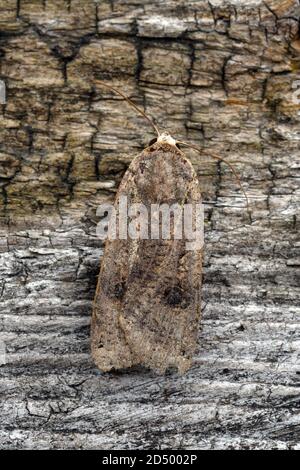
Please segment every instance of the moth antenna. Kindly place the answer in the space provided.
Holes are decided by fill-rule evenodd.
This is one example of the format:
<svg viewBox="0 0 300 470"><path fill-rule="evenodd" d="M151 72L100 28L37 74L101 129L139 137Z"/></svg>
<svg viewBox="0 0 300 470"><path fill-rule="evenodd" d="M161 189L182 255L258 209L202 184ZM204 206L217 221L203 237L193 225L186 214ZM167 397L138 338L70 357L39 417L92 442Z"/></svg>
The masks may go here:
<svg viewBox="0 0 300 470"><path fill-rule="evenodd" d="M209 152L205 152L200 148L191 144L181 141L176 141L176 143L184 145L197 151L201 154L205 153L215 159L219 161L221 161L228 165L228 166L234 175L243 193L246 200L247 207L247 211L249 216L250 222L252 221L249 200L245 190L242 184L239 176L233 165L225 159L213 153Z"/></svg>
<svg viewBox="0 0 300 470"><path fill-rule="evenodd" d="M105 83L106 82L99 81L97 82L106 87L120 96L128 103L140 114L145 118L146 118L148 122L149 122L156 132L158 137L160 136L160 132L155 124L145 113L145 112L132 102L127 96L117 89L112 86Z"/></svg>

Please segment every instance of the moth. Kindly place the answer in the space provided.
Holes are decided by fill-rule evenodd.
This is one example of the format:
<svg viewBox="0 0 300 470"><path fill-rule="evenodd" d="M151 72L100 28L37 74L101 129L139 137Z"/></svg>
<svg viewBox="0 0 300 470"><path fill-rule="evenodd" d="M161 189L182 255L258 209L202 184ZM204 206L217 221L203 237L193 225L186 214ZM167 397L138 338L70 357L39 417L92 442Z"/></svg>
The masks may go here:
<svg viewBox="0 0 300 470"><path fill-rule="evenodd" d="M162 237L163 225L160 211L160 207L195 207L201 205L201 194L198 180L192 165L178 146L185 145L200 151L198 147L173 139L168 133L159 131L157 127L145 114L121 92L106 84L102 84L121 96L149 121L158 135L141 154L134 158L122 180L117 193L114 205L116 216L114 227L120 220L120 203L126 199L127 206L145 208L157 223L155 236L151 237L148 230L144 237L136 237L120 236L120 228L117 235L106 241L93 307L91 330L91 344L92 356L97 367L103 371L126 369L138 364L162 374L171 368L183 373L190 369L197 344L200 317L203 246L200 244L187 248L190 238L182 229L180 237L176 237L179 218L170 217L170 238ZM194 214L192 214L192 224L196 223ZM222 157L212 156L220 161ZM236 176L234 168L228 163Z"/></svg>

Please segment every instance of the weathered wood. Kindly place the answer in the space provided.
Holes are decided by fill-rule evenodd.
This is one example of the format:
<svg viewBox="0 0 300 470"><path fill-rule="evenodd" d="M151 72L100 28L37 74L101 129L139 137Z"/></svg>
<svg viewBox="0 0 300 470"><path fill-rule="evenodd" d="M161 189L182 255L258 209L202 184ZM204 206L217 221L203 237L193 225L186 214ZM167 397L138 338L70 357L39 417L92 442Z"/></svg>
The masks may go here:
<svg viewBox="0 0 300 470"><path fill-rule="evenodd" d="M299 245L297 209L299 202L299 104L294 87L300 78L299 4L297 0L266 0L110 1L0 1L0 77L7 85L7 103L1 106L0 193L0 252L1 340L5 342L8 364L0 366L1 415L0 448L247 448L300 448L299 389ZM133 155L137 155L153 136L150 129L123 101L102 87L99 80L107 80L127 94L176 138L191 141L230 160L241 174L252 206L252 225L248 223L242 194L226 167L186 149L197 173L206 205L206 232L203 321L196 363L185 376L156 377L153 373L138 368L120 373L99 374L88 353L91 309L103 247L95 235L97 204L113 200L120 181Z"/></svg>

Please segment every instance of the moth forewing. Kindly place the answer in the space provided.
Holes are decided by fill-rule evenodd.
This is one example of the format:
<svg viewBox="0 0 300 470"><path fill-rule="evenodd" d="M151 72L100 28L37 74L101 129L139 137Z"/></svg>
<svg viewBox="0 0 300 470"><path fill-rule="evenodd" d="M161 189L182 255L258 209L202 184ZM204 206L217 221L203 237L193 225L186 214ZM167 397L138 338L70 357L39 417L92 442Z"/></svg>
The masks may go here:
<svg viewBox="0 0 300 470"><path fill-rule="evenodd" d="M130 367L139 364L162 373L171 367L177 368L180 373L184 372L190 367L196 347L200 314L200 299L202 264L202 243L187 247L190 241L184 230L179 238L178 222L173 212L169 238L163 235L164 224L162 214L158 214L158 235L152 237L152 227L150 223L148 237L119 239L107 240L94 303L92 322L92 354L96 364L103 371ZM128 206L141 205L147 209L147 213L151 215L153 206L159 207L183 207L187 204L194 206L202 204L198 180L191 164L183 154L175 145L175 140L162 137L133 160L120 185L115 202L118 226L120 219L120 201L126 197Z"/></svg>

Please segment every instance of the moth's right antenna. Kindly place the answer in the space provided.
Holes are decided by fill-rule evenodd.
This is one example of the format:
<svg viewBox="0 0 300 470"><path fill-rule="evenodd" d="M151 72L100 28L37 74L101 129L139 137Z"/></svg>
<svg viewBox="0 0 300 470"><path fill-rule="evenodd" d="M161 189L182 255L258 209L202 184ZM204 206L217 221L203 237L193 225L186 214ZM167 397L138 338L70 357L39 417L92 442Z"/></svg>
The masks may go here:
<svg viewBox="0 0 300 470"><path fill-rule="evenodd" d="M151 119L145 114L143 110L142 110L131 101L127 96L117 89L112 86L105 83L106 82L99 81L97 82L106 87L119 95L125 100L139 113L145 118L146 118L148 122L149 122L156 132L158 137L160 136L160 132L157 127Z"/></svg>
<svg viewBox="0 0 300 470"><path fill-rule="evenodd" d="M235 177L243 193L245 198L250 222L252 221L250 207L248 197L246 192L242 184L238 174L233 165L229 162L223 158L209 151L204 152L201 148L183 141L176 141L176 143L184 145L197 151L201 154L205 153L215 159L219 161L223 161L224 163L228 165Z"/></svg>

